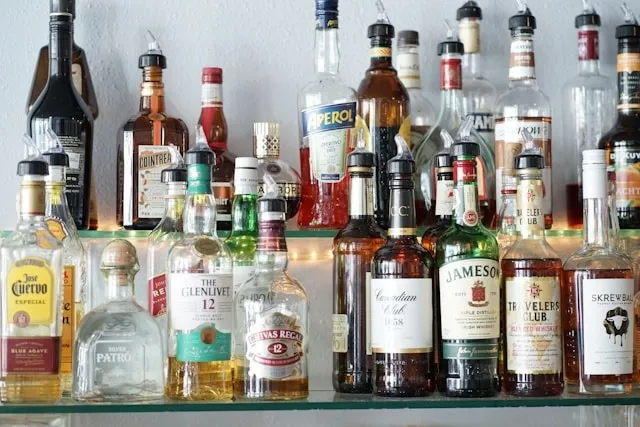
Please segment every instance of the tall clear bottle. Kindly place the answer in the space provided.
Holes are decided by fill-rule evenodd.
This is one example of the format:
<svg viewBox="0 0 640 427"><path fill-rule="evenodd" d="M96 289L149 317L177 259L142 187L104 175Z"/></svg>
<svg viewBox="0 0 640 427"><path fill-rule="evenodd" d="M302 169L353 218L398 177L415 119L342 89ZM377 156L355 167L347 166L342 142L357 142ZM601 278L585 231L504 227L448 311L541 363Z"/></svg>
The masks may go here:
<svg viewBox="0 0 640 427"><path fill-rule="evenodd" d="M563 131L563 139L567 148L566 154L566 186L565 190L567 221L568 228L582 228L582 181L581 162L582 150L595 149L603 135L613 126L616 116L616 88L612 79L600 74L599 45L599 31L601 20L595 9L585 0L582 13L574 18L578 37L578 74L570 79L564 86L562 91Z"/></svg>
<svg viewBox="0 0 640 427"><path fill-rule="evenodd" d="M522 142L520 133L524 128L530 133L541 150L545 160L545 168L543 172L545 229L551 228L553 222L552 209L552 192L551 105L549 99L539 87L536 78L533 35L536 28L536 20L527 6L525 0L520 0L518 12L509 18L509 27L511 34L511 40L509 74L509 88L496 100L495 117L496 194L500 194L504 175L514 176L514 158L521 150ZM498 212L502 204L498 203Z"/></svg>
<svg viewBox="0 0 640 427"><path fill-rule="evenodd" d="M341 228L346 224L348 216L348 176L346 168L346 156L355 146L355 127L357 98L354 89L346 85L339 76L340 55L338 37L338 0L316 0L315 79L301 90L298 99L300 146L300 159L302 183L302 197L297 226L301 228Z"/></svg>
<svg viewBox="0 0 640 427"><path fill-rule="evenodd" d="M48 165L49 173L45 179L45 221L49 230L63 244L63 276L62 289L63 293L61 359L60 371L62 375L63 393L68 394L71 390L71 384L73 356L73 348L76 330L87 310L88 293L89 289L86 285L86 266L85 249L79 237L78 232L68 206L64 189L66 184L66 170L69 164L69 159L56 136L51 129L46 129L49 148L43 155Z"/></svg>
<svg viewBox="0 0 640 427"><path fill-rule="evenodd" d="M504 175L502 189L502 204L497 220L497 231L496 236L500 250L500 260L504 256L509 249L518 238L517 216L517 203L516 198L517 192L516 177L511 175Z"/></svg>
<svg viewBox="0 0 640 427"><path fill-rule="evenodd" d="M234 327L234 342L235 378L234 393L235 399L278 400L305 399L309 395L308 374L309 314L309 298L302 284L290 275L287 269L288 259L285 235L285 222L286 202L279 193L277 184L270 175L265 175L265 195L258 200L259 229L256 256L256 275L239 288L234 299L235 322Z"/></svg>
<svg viewBox="0 0 640 427"><path fill-rule="evenodd" d="M165 394L169 399L188 400L215 400L230 399L233 395L233 366L231 360L231 344L233 305L232 257L229 251L216 234L216 205L211 186L211 166L215 163L214 154L208 146L202 128L198 126L195 146L187 152L185 159L188 181L187 194L183 216L183 237L171 248L167 262L169 334L168 351L169 356L168 373Z"/></svg>

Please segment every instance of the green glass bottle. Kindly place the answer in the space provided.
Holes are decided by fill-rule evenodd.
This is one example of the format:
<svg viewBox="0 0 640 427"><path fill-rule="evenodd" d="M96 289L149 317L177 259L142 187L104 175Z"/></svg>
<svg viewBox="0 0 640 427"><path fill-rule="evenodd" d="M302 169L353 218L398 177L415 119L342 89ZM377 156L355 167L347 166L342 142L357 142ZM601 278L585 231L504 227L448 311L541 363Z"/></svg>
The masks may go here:
<svg viewBox="0 0 640 427"><path fill-rule="evenodd" d="M500 296L499 251L496 239L479 221L476 158L479 154L479 145L466 137L457 137L451 148L453 163L456 200L453 223L437 242L436 255L439 272L438 291L440 298L440 322L442 346L439 365L440 373L445 379L445 394L454 397L473 397L494 396L499 390L498 366L500 318Z"/></svg>

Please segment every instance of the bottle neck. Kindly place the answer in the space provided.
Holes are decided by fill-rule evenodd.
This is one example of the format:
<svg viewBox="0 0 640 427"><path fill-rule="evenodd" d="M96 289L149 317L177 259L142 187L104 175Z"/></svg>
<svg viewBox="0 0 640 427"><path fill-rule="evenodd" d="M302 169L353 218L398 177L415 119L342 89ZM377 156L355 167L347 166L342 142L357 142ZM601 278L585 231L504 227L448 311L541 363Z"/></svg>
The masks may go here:
<svg viewBox="0 0 640 427"><path fill-rule="evenodd" d="M223 105L222 83L212 83L206 82L202 83L201 92L201 103L202 109L215 108L222 109Z"/></svg>
<svg viewBox="0 0 640 427"><path fill-rule="evenodd" d="M440 91L440 110L437 122L441 128L449 129L450 128L457 128L460 124L464 116L463 107L463 93L461 89L448 89Z"/></svg>
<svg viewBox="0 0 640 427"><path fill-rule="evenodd" d="M256 208L257 194L239 194L235 193L232 205L232 235L256 235L258 230L257 223L257 210Z"/></svg>
<svg viewBox="0 0 640 427"><path fill-rule="evenodd" d="M397 174L391 174L389 183L390 191L389 223L388 234L389 238L415 238L416 231L414 184L411 175Z"/></svg>
<svg viewBox="0 0 640 427"><path fill-rule="evenodd" d="M107 294L106 296L108 301L132 299L134 295L133 286L133 278L131 272L127 270L113 270L108 273L107 278Z"/></svg>
<svg viewBox="0 0 640 427"><path fill-rule="evenodd" d="M145 67L143 70L143 81L141 85L140 111L144 111L152 113L163 113L165 110L164 85L162 79L162 69L159 67Z"/></svg>
<svg viewBox="0 0 640 427"><path fill-rule="evenodd" d="M45 190L45 184L41 177L23 177L23 181L20 188L18 212L22 221L30 222L34 222L34 217L43 218L45 214L45 203L46 199Z"/></svg>
<svg viewBox="0 0 640 427"><path fill-rule="evenodd" d="M349 190L349 217L354 219L373 218L373 177L371 169L367 168L359 168L351 167L349 170L350 175ZM356 171L356 169L362 169L362 171Z"/></svg>
<svg viewBox="0 0 640 427"><path fill-rule="evenodd" d="M172 220L177 223L182 221L183 214L185 203L185 199L186 187L185 183L179 182L172 182L168 184L165 199L165 212L164 217Z"/></svg>
<svg viewBox="0 0 640 427"><path fill-rule="evenodd" d="M258 271L286 271L288 262L287 246L285 236L285 217L284 213L268 212L259 214L258 231L258 235L256 253L256 266Z"/></svg>
<svg viewBox="0 0 640 427"><path fill-rule="evenodd" d="M442 220L446 220L451 221L455 204L454 184L453 175L453 169L449 167L437 169L436 196L436 216Z"/></svg>
<svg viewBox="0 0 640 427"><path fill-rule="evenodd" d="M610 249L609 244L608 189L608 181L604 164L596 165L583 166L583 212L584 242L584 247L603 248Z"/></svg>
<svg viewBox="0 0 640 427"><path fill-rule="evenodd" d="M465 78L483 78L482 69L482 57L480 53L465 53L462 60L462 73Z"/></svg>
<svg viewBox="0 0 640 427"><path fill-rule="evenodd" d="M482 69L482 65L480 51L480 20L477 18L464 18L459 21L459 37L464 46L464 54L462 59L463 75L465 78L474 77L482 77L481 71Z"/></svg>
<svg viewBox="0 0 640 427"><path fill-rule="evenodd" d="M315 71L319 74L339 75L340 58L338 34L338 30L337 26L334 28L316 28L315 37Z"/></svg>
<svg viewBox="0 0 640 427"><path fill-rule="evenodd" d="M512 35L510 51L509 78L510 82L515 83L515 82L528 83L535 82L536 78L533 33L516 30Z"/></svg>
<svg viewBox="0 0 640 427"><path fill-rule="evenodd" d="M517 220L516 225L522 239L544 239L544 232L545 226L543 208L543 189L542 172L538 169L517 170L518 178L516 204Z"/></svg>
<svg viewBox="0 0 640 427"><path fill-rule="evenodd" d="M462 57L458 54L443 54L440 58L440 92L457 91L461 93L462 89L462 67L461 69Z"/></svg>
<svg viewBox="0 0 640 427"><path fill-rule="evenodd" d="M578 29L578 68L579 74L599 74L600 69L599 52L599 26L583 26Z"/></svg>
<svg viewBox="0 0 640 427"><path fill-rule="evenodd" d="M71 83L72 71L73 31L73 22L70 15L59 15L51 18L50 25L49 71L50 77L55 77L61 79L67 80Z"/></svg>
<svg viewBox="0 0 640 427"><path fill-rule="evenodd" d="M204 164L188 165L188 175L189 179L186 199L183 216L184 235L216 235L216 206L215 199L211 190L211 166Z"/></svg>
<svg viewBox="0 0 640 427"><path fill-rule="evenodd" d="M370 56L370 69L393 69L392 60L392 39L385 37L375 37L371 39Z"/></svg>
<svg viewBox="0 0 640 427"><path fill-rule="evenodd" d="M475 158L459 157L453 162L454 171L455 193L455 198L456 204L454 210L454 215L456 224L467 227L479 227L479 211L476 164Z"/></svg>
<svg viewBox="0 0 640 427"><path fill-rule="evenodd" d="M420 65L419 58L419 45L405 45L405 46L398 48L397 60L396 61L398 76L406 89L421 89Z"/></svg>
<svg viewBox="0 0 640 427"><path fill-rule="evenodd" d="M640 84L638 81L639 70L638 65L640 54L640 38L623 38L618 40L617 68L618 100L617 109L619 113L619 117L630 116L637 118L640 114Z"/></svg>

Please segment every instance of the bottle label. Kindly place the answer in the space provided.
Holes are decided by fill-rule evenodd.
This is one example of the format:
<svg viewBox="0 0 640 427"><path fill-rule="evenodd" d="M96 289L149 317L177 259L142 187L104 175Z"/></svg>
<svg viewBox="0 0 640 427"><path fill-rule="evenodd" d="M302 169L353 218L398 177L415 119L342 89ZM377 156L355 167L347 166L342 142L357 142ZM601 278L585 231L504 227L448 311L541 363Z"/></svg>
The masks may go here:
<svg viewBox="0 0 640 427"><path fill-rule="evenodd" d="M628 147L615 147L612 149L607 149L607 157L608 161L607 170L610 179L615 179L616 191L616 207L623 210L640 207L640 148Z"/></svg>
<svg viewBox="0 0 640 427"><path fill-rule="evenodd" d="M84 95L83 94L82 85L82 69L81 65L76 63L72 63L71 68L71 73L73 85L80 96Z"/></svg>
<svg viewBox="0 0 640 427"><path fill-rule="evenodd" d="M473 227L477 225L479 220L479 215L477 211L477 179L475 162L466 160L454 161L454 181L457 182L456 189L456 196L454 196L456 216L460 216L465 226Z"/></svg>
<svg viewBox="0 0 640 427"><path fill-rule="evenodd" d="M80 136L72 135L62 135L58 134L58 139L69 158L69 165L66 171L66 179L65 192L67 196L70 210L73 217L76 221L83 217L84 207L85 204L90 202L84 198L84 188L86 184L85 173L85 158L86 144ZM82 129L82 124L74 121L73 126L69 125L69 128L73 128Z"/></svg>
<svg viewBox="0 0 640 427"><path fill-rule="evenodd" d="M60 337L1 337L0 342L3 350L2 359L2 374L58 374L60 371Z"/></svg>
<svg viewBox="0 0 640 427"><path fill-rule="evenodd" d="M234 193L234 189L231 183L227 182L211 182L212 192L215 198L216 204L216 222L230 222L231 220L232 202Z"/></svg>
<svg viewBox="0 0 640 427"><path fill-rule="evenodd" d="M234 296L242 285L255 275L256 269L254 265L233 265L233 282Z"/></svg>
<svg viewBox="0 0 640 427"><path fill-rule="evenodd" d="M38 325L55 325L57 321L54 317L55 309L56 282L53 270L45 259L29 257L16 261L9 269L5 280L6 298L6 309L5 318L7 323L22 328Z"/></svg>
<svg viewBox="0 0 640 427"><path fill-rule="evenodd" d="M164 215L165 203L164 197L165 189L165 185L161 181L161 171L171 165L172 159L171 153L168 146L139 146L138 151L138 218L160 218Z"/></svg>
<svg viewBox="0 0 640 427"><path fill-rule="evenodd" d="M251 375L260 378L275 379L279 380L291 377L303 377L303 372L305 331L295 315L287 315L279 308L274 308L258 315L256 321L250 326L246 336L247 352L246 357L249 362L249 368Z"/></svg>
<svg viewBox="0 0 640 427"><path fill-rule="evenodd" d="M187 166L187 177L188 181L187 194L212 194L211 177L211 168L209 165L201 164L192 164Z"/></svg>
<svg viewBox="0 0 640 427"><path fill-rule="evenodd" d="M389 210L389 220L388 235L415 235L416 231L415 205L413 197L414 191L411 189L393 189L391 192L391 200Z"/></svg>
<svg viewBox="0 0 640 427"><path fill-rule="evenodd" d="M289 203L289 200L298 200L301 196L301 185L298 183L278 183L279 194ZM258 198L264 196L264 183L259 181L257 193Z"/></svg>
<svg viewBox="0 0 640 427"><path fill-rule="evenodd" d="M331 10L316 10L315 28L319 30L330 29L338 29L338 12Z"/></svg>
<svg viewBox="0 0 640 427"><path fill-rule="evenodd" d="M578 59L582 61L583 60L599 60L599 34L597 30L580 30L578 33Z"/></svg>
<svg viewBox="0 0 640 427"><path fill-rule="evenodd" d="M535 79L535 61L533 40L514 40L511 44L509 71L509 80L522 80Z"/></svg>
<svg viewBox="0 0 640 427"><path fill-rule="evenodd" d="M65 240L68 235L68 232L64 223L60 218L54 217L47 217L45 221L47 227L53 236L57 239L62 242Z"/></svg>
<svg viewBox="0 0 640 427"><path fill-rule="evenodd" d="M473 117L473 127L480 135L484 140L489 147L494 147L494 131L495 123L494 114L491 112L480 111L476 111L467 115Z"/></svg>
<svg viewBox="0 0 640 427"><path fill-rule="evenodd" d="M170 273L169 278L169 295L171 307L169 314L171 327L176 333L177 344L176 357L179 362L204 362L229 360L231 355L232 312L233 300L233 279L232 274L222 274L218 275L191 273Z"/></svg>
<svg viewBox="0 0 640 427"><path fill-rule="evenodd" d="M438 180L436 183L436 216L447 216L452 214L455 204L454 180Z"/></svg>
<svg viewBox="0 0 640 427"><path fill-rule="evenodd" d="M166 279L166 274L162 273L148 280L149 304L149 311L153 317L159 317L167 314L167 302Z"/></svg>
<svg viewBox="0 0 640 427"><path fill-rule="evenodd" d="M121 387L126 384L131 386L142 383L145 379L144 376L145 370L145 347L138 341L126 339L126 335L119 339L100 340L95 343L95 351L94 355L95 371L101 374L93 376L95 384L101 387ZM113 331L108 335L122 335L117 331Z"/></svg>
<svg viewBox="0 0 640 427"><path fill-rule="evenodd" d="M391 58L392 54L392 48L390 47L386 47L376 46L370 48L370 57L373 58Z"/></svg>
<svg viewBox="0 0 640 427"><path fill-rule="evenodd" d="M348 149L353 146L356 111L356 102L321 106L308 109L302 111L303 136L304 144L309 147L311 160L311 171L316 180L327 183L336 183L344 179L346 172L346 158Z"/></svg>
<svg viewBox="0 0 640 427"><path fill-rule="evenodd" d="M545 161L545 167L542 172L543 178L543 215L552 215L552 164L551 149L552 136L551 132L552 126L550 117L516 117L497 118L495 127L496 183L496 194L502 194L502 178L505 174L515 176L514 167L515 157L522 152L524 142L521 135L522 130L526 129L532 136L537 147L540 148ZM501 197L497 197L497 208L499 212L502 202Z"/></svg>
<svg viewBox="0 0 640 427"><path fill-rule="evenodd" d="M347 353L348 349L348 339L349 331L348 316L345 314L333 314L333 323L332 344L334 353Z"/></svg>
<svg viewBox="0 0 640 427"><path fill-rule="evenodd" d="M440 60L440 90L461 90L462 88L461 58L449 58L444 58Z"/></svg>
<svg viewBox="0 0 640 427"><path fill-rule="evenodd" d="M257 188L258 184L257 173L256 169L244 168L239 168L237 166L234 175L234 195L253 195L257 194Z"/></svg>
<svg viewBox="0 0 640 427"><path fill-rule="evenodd" d="M370 356L374 353L373 352L371 341L372 332L371 331L372 324L371 319L371 273L369 270L366 274L365 293L366 303L365 301L366 313L366 354Z"/></svg>
<svg viewBox="0 0 640 427"><path fill-rule="evenodd" d="M203 83L201 91L201 103L202 107L223 107L222 90L222 85L218 83Z"/></svg>
<svg viewBox="0 0 640 427"><path fill-rule="evenodd" d="M419 56L417 52L405 52L397 54L396 67L399 78L407 89L414 88L421 88L421 80L420 73Z"/></svg>
<svg viewBox="0 0 640 427"><path fill-rule="evenodd" d="M640 53L619 53L617 56L617 78L619 99L617 106L618 110L640 109Z"/></svg>
<svg viewBox="0 0 640 427"><path fill-rule="evenodd" d="M60 373L72 373L73 353L74 337L76 329L75 302L76 268L74 265L65 265L63 273L63 299L61 351L61 362Z"/></svg>
<svg viewBox="0 0 640 427"><path fill-rule="evenodd" d="M583 330L582 340L584 348L584 375L621 375L633 373L634 330L636 326L634 322L634 279L584 279L582 300L583 310L581 322Z"/></svg>
<svg viewBox="0 0 640 427"><path fill-rule="evenodd" d="M266 221L258 221L258 235L256 248L258 251L273 252L287 252L287 246L285 236L285 223L280 220L270 220Z"/></svg>
<svg viewBox="0 0 640 427"><path fill-rule="evenodd" d="M459 37L464 46L464 54L476 53L480 52L480 40L479 36L480 30L480 21L476 19L463 19L459 21Z"/></svg>
<svg viewBox="0 0 640 427"><path fill-rule="evenodd" d="M519 180L517 187L517 194L516 201L517 213L516 228L522 236L529 236L539 230L544 230L545 226L543 210L542 211L543 199L543 189L542 182L538 180Z"/></svg>
<svg viewBox="0 0 640 427"><path fill-rule="evenodd" d="M563 355L562 342L562 329L560 304L560 282L558 277L511 277L506 279L505 287L506 297L506 334L507 356L507 370L512 373L538 375L562 372Z"/></svg>
<svg viewBox="0 0 640 427"><path fill-rule="evenodd" d="M500 275L498 262L492 259L476 258L449 262L439 268L442 340L470 340L497 339L499 335L500 297Z"/></svg>
<svg viewBox="0 0 640 427"><path fill-rule="evenodd" d="M427 353L433 351L433 327L432 278L396 278L390 279L372 278L371 283L371 345L374 353Z"/></svg>

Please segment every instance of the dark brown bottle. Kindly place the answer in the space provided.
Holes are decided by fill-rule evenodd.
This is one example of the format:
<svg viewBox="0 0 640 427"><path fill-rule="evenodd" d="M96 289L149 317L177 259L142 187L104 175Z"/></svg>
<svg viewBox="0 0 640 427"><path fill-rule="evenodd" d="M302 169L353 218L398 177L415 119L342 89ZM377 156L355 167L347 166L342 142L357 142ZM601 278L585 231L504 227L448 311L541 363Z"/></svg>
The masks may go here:
<svg viewBox="0 0 640 427"><path fill-rule="evenodd" d="M392 65L392 42L395 32L394 27L386 20L379 21L368 27L368 36L372 42L370 51L371 63L357 91L358 99L358 116L356 122L356 133L363 127L368 150L373 152L375 156L376 166L374 174L374 213L376 221L384 230L388 227L389 211L389 190L386 163L396 155L396 145L393 138L399 133L405 141L411 141L411 131L409 101L409 94L398 77L396 69Z"/></svg>
<svg viewBox="0 0 640 427"><path fill-rule="evenodd" d="M182 155L188 150L189 142L188 130L183 120L165 114L165 106L164 85L162 79L162 71L166 66L166 59L152 34L148 32L150 36L149 51L139 57L139 66L143 72L139 113L127 121L119 131L117 155L117 201L118 205L117 216L118 224L127 229L153 230L164 214L164 185L161 181L161 170L172 164L172 156L168 145L174 145Z"/></svg>
<svg viewBox="0 0 640 427"><path fill-rule="evenodd" d="M371 316L371 343L373 355L373 390L376 395L391 397L411 397L426 396L435 390L434 345L433 322L433 284L434 262L429 252L420 245L416 236L415 204L413 176L416 168L409 148L399 135L397 138L403 143L397 148L398 156L390 159L387 165L389 180L390 196L388 237L385 245L375 253L372 263L372 275L370 296Z"/></svg>

